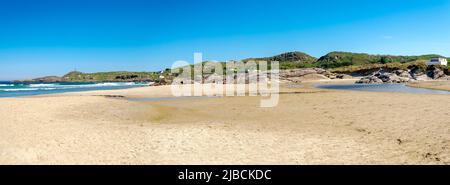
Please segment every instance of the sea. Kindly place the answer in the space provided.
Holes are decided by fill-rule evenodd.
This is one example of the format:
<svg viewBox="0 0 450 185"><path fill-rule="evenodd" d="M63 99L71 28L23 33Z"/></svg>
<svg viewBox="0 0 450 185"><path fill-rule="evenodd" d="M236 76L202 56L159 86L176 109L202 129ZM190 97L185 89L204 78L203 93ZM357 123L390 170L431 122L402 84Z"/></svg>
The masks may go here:
<svg viewBox="0 0 450 185"><path fill-rule="evenodd" d="M74 92L84 91L103 90L111 90L132 88L146 86L150 85L152 83L144 82L102 82L98 83L90 82L74 82L52 83L20 83L5 81L0 81L0 98L5 97L12 97L31 96L36 95L57 93Z"/></svg>

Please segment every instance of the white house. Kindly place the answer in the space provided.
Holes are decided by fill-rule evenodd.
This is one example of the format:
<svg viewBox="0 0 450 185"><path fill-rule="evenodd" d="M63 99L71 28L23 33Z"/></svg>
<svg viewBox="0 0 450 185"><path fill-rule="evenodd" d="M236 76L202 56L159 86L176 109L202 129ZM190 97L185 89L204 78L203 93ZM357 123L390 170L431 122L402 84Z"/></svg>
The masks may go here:
<svg viewBox="0 0 450 185"><path fill-rule="evenodd" d="M438 57L440 58L433 58L426 64L430 66L431 65L443 65L447 66L448 63L446 58Z"/></svg>

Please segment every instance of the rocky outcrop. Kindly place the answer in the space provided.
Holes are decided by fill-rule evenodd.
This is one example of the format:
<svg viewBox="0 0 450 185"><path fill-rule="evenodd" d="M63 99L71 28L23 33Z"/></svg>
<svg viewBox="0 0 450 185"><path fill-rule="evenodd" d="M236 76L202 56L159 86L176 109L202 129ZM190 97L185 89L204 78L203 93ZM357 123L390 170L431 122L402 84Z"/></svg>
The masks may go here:
<svg viewBox="0 0 450 185"><path fill-rule="evenodd" d="M336 77L338 79L352 79L353 77L351 75L343 74L337 74Z"/></svg>
<svg viewBox="0 0 450 185"><path fill-rule="evenodd" d="M384 70L380 69L380 70L376 72L369 76L364 77L355 83L405 83L411 81L411 75L406 71L402 70L398 70L391 72L385 72Z"/></svg>
<svg viewBox="0 0 450 185"><path fill-rule="evenodd" d="M427 76L428 76L433 79L446 79L447 77L447 76L444 72L443 70L436 68L435 69L427 71Z"/></svg>
<svg viewBox="0 0 450 185"><path fill-rule="evenodd" d="M306 80L304 81L313 80L321 80L330 79L324 75L320 74L308 74L303 76L302 76L300 80Z"/></svg>
<svg viewBox="0 0 450 185"><path fill-rule="evenodd" d="M292 82L297 83L304 81L315 80L338 79L349 79L354 77L344 74L336 74L324 69L320 68L305 68L303 69L280 70L278 73L280 80L284 80ZM257 72L239 73L232 76L234 80L240 83L247 83L245 84L251 83L248 79L257 79L261 82L262 81L268 81L271 75L269 71L259 71ZM191 84L195 82L212 83L216 83L218 79L224 82L222 83L227 83L227 79L231 77L225 77L214 74L209 74L211 75L207 75L195 77L195 81L189 78L181 78L179 75L174 82L178 84Z"/></svg>
<svg viewBox="0 0 450 185"><path fill-rule="evenodd" d="M371 75L363 77L355 83L405 83L413 81L436 80L448 80L449 78L444 71L438 68L431 67L425 71L419 69L405 70L395 70L391 72L387 72L382 69L375 72Z"/></svg>
<svg viewBox="0 0 450 185"><path fill-rule="evenodd" d="M332 78L330 79L339 78L347 78L348 74L347 76L340 75L342 76L336 77L341 74L335 74L327 70L320 68L304 68L302 69L281 70L280 73L280 78L284 78L301 77L312 74L317 74L325 76L327 78Z"/></svg>
<svg viewBox="0 0 450 185"><path fill-rule="evenodd" d="M27 83L50 83L61 82L64 80L60 77L56 76L46 76L48 77L43 77L34 79L26 80L17 80L14 82Z"/></svg>
<svg viewBox="0 0 450 185"><path fill-rule="evenodd" d="M300 77L310 74L322 74L326 73L326 70L319 68L308 68L304 69L298 69L284 70L280 71L280 77L283 78Z"/></svg>
<svg viewBox="0 0 450 185"><path fill-rule="evenodd" d="M349 75L345 74L337 74L321 68L307 68L303 69L298 69L284 70L280 71L280 78L283 79L290 81L296 82L300 82L303 80L310 80L331 79L352 79L353 77Z"/></svg>
<svg viewBox="0 0 450 185"><path fill-rule="evenodd" d="M400 77L405 78L411 78L411 76L410 72L409 72L405 70L398 70L394 71L395 74Z"/></svg>
<svg viewBox="0 0 450 185"><path fill-rule="evenodd" d="M383 83L383 81L377 77L375 76L367 76L360 79L360 80L355 83L360 83L375 84Z"/></svg>

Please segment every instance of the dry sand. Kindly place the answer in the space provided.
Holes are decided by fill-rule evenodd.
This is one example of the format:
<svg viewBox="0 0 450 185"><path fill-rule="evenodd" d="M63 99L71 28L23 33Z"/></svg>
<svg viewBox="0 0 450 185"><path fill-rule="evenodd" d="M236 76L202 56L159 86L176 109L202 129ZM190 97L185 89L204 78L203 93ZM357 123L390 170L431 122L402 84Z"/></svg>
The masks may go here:
<svg viewBox="0 0 450 185"><path fill-rule="evenodd" d="M170 86L148 87L122 90L70 93L46 96L0 99L0 164L450 164L450 95L433 95L322 90L314 89L309 83L283 85L279 105L273 108L259 108L260 97L233 97L173 100L146 102L135 102L120 98L110 98L94 95L120 95L128 97L170 97Z"/></svg>

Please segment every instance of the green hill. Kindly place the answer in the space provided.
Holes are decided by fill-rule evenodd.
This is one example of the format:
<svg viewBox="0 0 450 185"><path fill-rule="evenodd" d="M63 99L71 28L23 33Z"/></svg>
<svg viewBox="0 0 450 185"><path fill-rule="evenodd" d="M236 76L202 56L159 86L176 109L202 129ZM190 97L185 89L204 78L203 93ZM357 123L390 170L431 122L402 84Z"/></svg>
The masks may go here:
<svg viewBox="0 0 450 185"><path fill-rule="evenodd" d="M88 73L84 73L76 71L72 71L65 75L60 79L63 81L74 82L78 82L93 81L91 82L107 81L111 82L112 81L153 81L159 78L160 74L160 72L128 72L124 71L114 72L108 72ZM169 72L164 72L167 73Z"/></svg>
<svg viewBox="0 0 450 185"><path fill-rule="evenodd" d="M270 57L252 58L243 59L243 63L250 61L278 61L280 64L280 69L291 69L317 67L328 69L337 73L345 73L349 74L352 73L365 72L381 68L396 70L397 69L409 69L413 68L426 69L427 67L426 62L434 57L442 57L441 55L431 54L427 55L409 56L383 55L375 55L363 53L341 52L331 52L323 56L318 59L305 53L296 51L297 52L289 52ZM220 62L224 68L225 68L225 62ZM442 66L439 68L450 68L448 67Z"/></svg>
<svg viewBox="0 0 450 185"><path fill-rule="evenodd" d="M348 66L357 66L369 64L378 64L399 63L403 63L414 62L422 60L429 60L434 57L441 57L443 56L433 54L429 55L411 56L405 56L383 55L373 55L362 53L338 52L331 52L326 55L319 58L316 64L317 67L328 68L334 68Z"/></svg>
<svg viewBox="0 0 450 185"><path fill-rule="evenodd" d="M266 62L274 61L278 61L280 65L280 69L290 69L299 68L314 67L314 64L317 60L317 58L311 56L305 53L296 51L294 52L289 52L274 56L270 57L256 58L250 58L242 60L245 62L250 61L268 61Z"/></svg>

